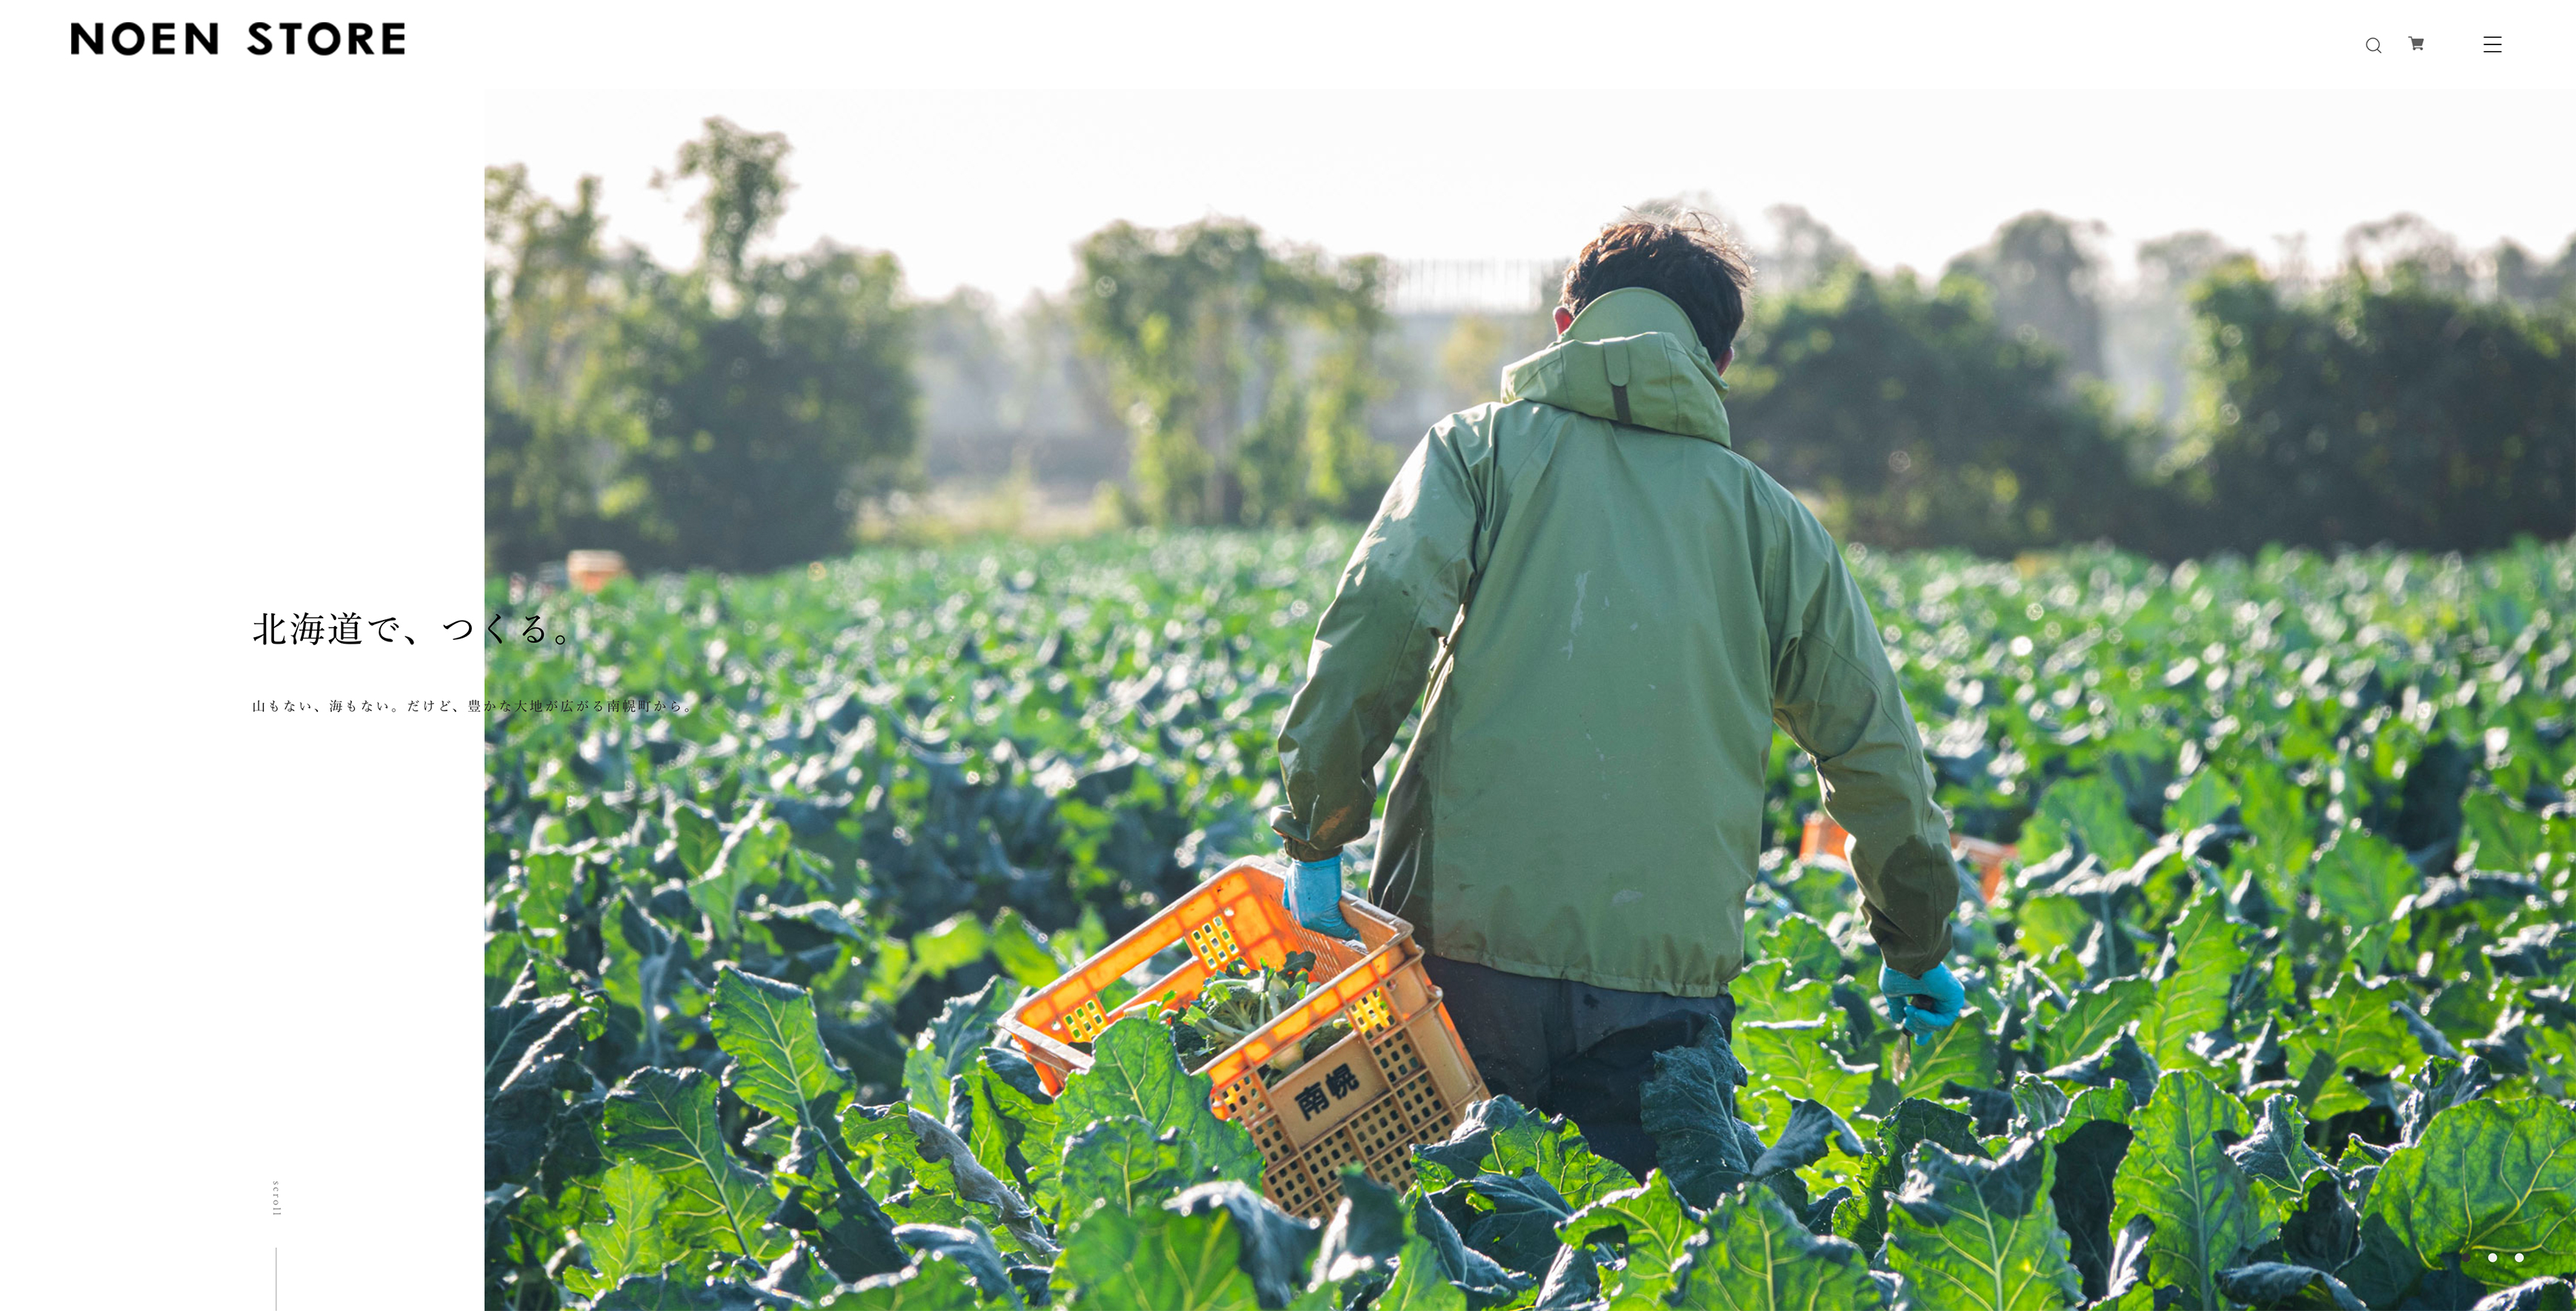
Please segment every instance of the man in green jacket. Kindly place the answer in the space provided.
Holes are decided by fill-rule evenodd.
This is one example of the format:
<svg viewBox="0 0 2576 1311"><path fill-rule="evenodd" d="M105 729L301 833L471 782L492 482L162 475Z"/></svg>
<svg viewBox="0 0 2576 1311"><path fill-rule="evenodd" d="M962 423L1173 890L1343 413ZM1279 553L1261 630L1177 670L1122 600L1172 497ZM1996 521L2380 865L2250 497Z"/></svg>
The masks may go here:
<svg viewBox="0 0 2576 1311"><path fill-rule="evenodd" d="M1945 965L1959 884L1921 746L1868 608L1828 534L1801 503L1731 447L1721 393L1752 270L1718 228L1636 218L1606 227L1567 270L1553 344L1504 371L1501 400L1441 419L1409 456L1342 574L1277 742L1288 800L1271 817L1293 860L1288 905L1309 927L1342 936L1340 850L1370 828L1377 765L1428 683L1428 709L1389 790L1369 898L1413 923L1458 1029L1490 1090L1575 1119L1595 1148L1643 1176L1655 1153L1640 1124L1639 1090L1656 1053L1732 1023L1726 984L1744 965L1744 901L1760 852L1766 762L1775 723L1816 759L1827 811L1845 829L1890 1013L1921 1040L1954 1019L1965 999Z"/></svg>

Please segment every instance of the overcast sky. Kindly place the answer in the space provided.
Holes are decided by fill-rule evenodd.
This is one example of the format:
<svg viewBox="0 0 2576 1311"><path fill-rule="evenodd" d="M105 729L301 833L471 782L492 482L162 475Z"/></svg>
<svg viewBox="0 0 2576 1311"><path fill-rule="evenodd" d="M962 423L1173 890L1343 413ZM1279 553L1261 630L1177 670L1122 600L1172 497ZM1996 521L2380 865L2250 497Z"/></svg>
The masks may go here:
<svg viewBox="0 0 2576 1311"><path fill-rule="evenodd" d="M2534 92L1764 92L1735 95L1588 92L1563 97L1535 88L1486 92L1035 93L505 92L487 99L486 162L526 164L540 191L565 198L581 173L600 175L611 240L630 238L677 265L695 250L685 194L654 192L647 181L709 114L789 137L795 190L773 248L799 250L820 237L896 253L916 294L939 296L964 283L991 291L1006 305L1068 283L1075 241L1115 218L1162 226L1213 214L1246 217L1284 239L1403 258L1542 258L1568 254L1623 204L1683 192L1708 192L1761 240L1767 206L1802 203L1874 263L1932 270L2015 214L2038 207L2109 225L2108 251L2124 265L2138 240L2203 227L2270 259L2281 235L2306 232L2311 256L2331 261L2350 225L2411 209L2477 247L2506 235L2553 255L2576 229L2576 200L2562 170L2564 95Z"/></svg>

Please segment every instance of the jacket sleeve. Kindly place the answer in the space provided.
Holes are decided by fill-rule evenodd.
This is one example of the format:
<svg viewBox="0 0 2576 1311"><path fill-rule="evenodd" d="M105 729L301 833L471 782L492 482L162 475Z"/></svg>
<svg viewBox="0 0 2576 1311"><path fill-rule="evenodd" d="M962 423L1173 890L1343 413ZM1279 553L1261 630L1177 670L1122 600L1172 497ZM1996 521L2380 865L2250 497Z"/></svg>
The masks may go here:
<svg viewBox="0 0 2576 1311"><path fill-rule="evenodd" d="M1823 528L1801 513L1787 554L1788 604L1773 612L1787 623L1774 629L1774 720L1817 762L1826 812L1853 837L1850 854L1869 927L1887 965L1916 976L1947 958L1952 946L1951 921L1961 894L1945 816L1933 802L1933 781L1918 735L1864 597Z"/></svg>
<svg viewBox="0 0 2576 1311"><path fill-rule="evenodd" d="M1367 832L1376 805L1375 768L1425 687L1436 646L1455 618L1472 572L1472 547L1486 488L1465 447L1482 446L1476 425L1452 420L1435 428L1405 461L1341 575L1335 596L1321 617L1310 650L1307 676L1289 708L1276 743L1287 801L1271 813L1272 826L1296 860L1324 859Z"/></svg>

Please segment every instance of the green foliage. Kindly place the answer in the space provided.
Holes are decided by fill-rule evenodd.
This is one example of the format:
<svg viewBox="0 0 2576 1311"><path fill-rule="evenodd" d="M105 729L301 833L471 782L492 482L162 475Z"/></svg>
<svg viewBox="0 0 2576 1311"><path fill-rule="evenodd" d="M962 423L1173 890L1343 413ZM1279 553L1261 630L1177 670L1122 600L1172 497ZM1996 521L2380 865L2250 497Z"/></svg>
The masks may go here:
<svg viewBox="0 0 2576 1311"><path fill-rule="evenodd" d="M1752 1072L1752 1089L1757 1095L1775 1093L1786 1100L1811 1099L1847 1116L1857 1114L1868 1103L1876 1064L1853 1065L1842 1058L1829 1040L1840 1021L1822 1019L1781 1023L1748 1023L1738 1027L1735 1045L1746 1069ZM1785 1101L1778 1108L1785 1114Z"/></svg>
<svg viewBox="0 0 2576 1311"><path fill-rule="evenodd" d="M1818 1020L1825 1016L1831 1004L1831 983L1825 978L1797 977L1795 963L1774 958L1751 966L1728 985L1740 1023Z"/></svg>
<svg viewBox="0 0 2576 1311"><path fill-rule="evenodd" d="M1311 977L1315 961L1313 952L1291 952L1279 967L1249 968L1238 962L1207 980L1190 1003L1167 1013L1175 1044L1185 1066L1202 1066L1304 1000L1318 981ZM1291 1074L1302 1061L1316 1055L1349 1033L1348 1021L1336 1020L1309 1033L1297 1047L1287 1048L1269 1058L1268 1068L1279 1075Z"/></svg>
<svg viewBox="0 0 2576 1311"><path fill-rule="evenodd" d="M1655 1074L1641 1086L1642 1127L1656 1139L1658 1171L1669 1176L1683 1197L1696 1206L1709 1206L1721 1192L1748 1177L1764 1145L1753 1129L1739 1120L1738 1091L1746 1081L1746 1071L1718 1030L1711 1028L1694 1045L1655 1054Z"/></svg>
<svg viewBox="0 0 2576 1311"><path fill-rule="evenodd" d="M2261 1262L2221 1272L2216 1286L2232 1300L2269 1308L2330 1308L2334 1311L2366 1311L2365 1304L2334 1276L2312 1268L2281 1263Z"/></svg>
<svg viewBox="0 0 2576 1311"><path fill-rule="evenodd" d="M1251 1279L1259 1302L1265 1307L1284 1308L1306 1288L1320 1241L1319 1224L1287 1215L1249 1186L1230 1180L1195 1185L1164 1205L1183 1217L1221 1212L1232 1220L1238 1236L1238 1268Z"/></svg>
<svg viewBox="0 0 2576 1311"><path fill-rule="evenodd" d="M2419 887L2421 879L2400 848L2386 840L2356 829L2343 832L2317 855L2314 876L2315 892L2327 913L2354 925L2369 926L2387 923L2400 901Z"/></svg>
<svg viewBox="0 0 2576 1311"><path fill-rule="evenodd" d="M2266 1100L2252 1135L2227 1147L2227 1154L2257 1185L2267 1224L2280 1224L2305 1202L2318 1177L2331 1174L2331 1167L2306 1143L2307 1121L2295 1097L2279 1093Z"/></svg>
<svg viewBox="0 0 2576 1311"><path fill-rule="evenodd" d="M1230 1211L1220 1208L1184 1215L1160 1205L1133 1211L1104 1206L1094 1210L1074 1226L1064 1251L1063 1273L1073 1286L1075 1300L1108 1306L1167 1309L1171 1311L1252 1311L1260 1305L1252 1278L1240 1266L1243 1237Z"/></svg>
<svg viewBox="0 0 2576 1311"><path fill-rule="evenodd" d="M2114 1083L2108 1086L2068 1089L2040 1076L2025 1074L2016 1076L2011 1091L2020 1125L2041 1132L2053 1142L2062 1142L2070 1133L2097 1119L2125 1124L2132 1106L2125 1084Z"/></svg>
<svg viewBox="0 0 2576 1311"><path fill-rule="evenodd" d="M2105 539L2159 554L2380 542L2419 549L2492 550L2525 535L2549 540L2576 531L2575 303L2565 294L2567 262L2543 267L2520 248L2498 250L2498 287L2512 268L2523 293L2493 300L2471 297L2465 261L2410 254L2376 277L2356 266L2312 292L2273 280L2202 233L2142 247L2140 259L2188 308L2190 342L2172 346L2190 371L2165 378L2157 418L2116 414L2105 375L2098 262L2078 225L2037 212L2008 222L1986 247L1965 254L1929 289L1907 270L1885 277L1842 257L1756 301L1740 340L1730 405L1742 449L1789 485L1818 495L1837 534L1883 547L1961 546L1994 556L2053 543Z"/></svg>
<svg viewBox="0 0 2576 1311"><path fill-rule="evenodd" d="M2384 284L2351 270L2313 297L2296 298L2242 261L2221 269L2191 293L2207 394L2191 436L2198 456L2183 475L2200 508L2193 527L2204 548L2252 549L2266 543L2310 545L2373 541L2424 549L2479 550L2505 546L2521 534L2554 539L2576 530L2576 322L2568 310L2476 301L2431 284L2420 269L2401 268Z"/></svg>
<svg viewBox="0 0 2576 1311"><path fill-rule="evenodd" d="M624 365L621 381L645 431L624 464L644 489L635 519L642 562L758 572L839 554L852 542L861 498L892 486L911 456L915 425L906 310L896 302L901 277L893 256L825 245L799 256L755 261L736 277L701 269L679 275L640 269L615 337Z"/></svg>
<svg viewBox="0 0 2576 1311"><path fill-rule="evenodd" d="M1556 1237L1556 1226L1572 1217L1574 1208L1533 1170L1525 1169L1518 1174L1484 1173L1464 1184L1473 1213L1463 1237L1468 1246L1496 1261L1502 1268L1535 1276L1546 1271L1560 1244Z"/></svg>
<svg viewBox="0 0 2576 1311"><path fill-rule="evenodd" d="M2471 1279L2496 1283L2576 1273L2576 1111L2546 1100L2528 1098L2510 1101L2470 1101L2437 1114L2422 1142L2393 1152L2372 1183L2362 1212L2363 1250L2350 1281L2357 1293L2375 1305L2403 1293L2425 1274L2456 1256Z"/></svg>
<svg viewBox="0 0 2576 1311"><path fill-rule="evenodd" d="M817 1305L843 1311L971 1311L983 1303L969 1275L956 1261L930 1261L890 1274L867 1278L824 1297Z"/></svg>
<svg viewBox="0 0 2576 1311"><path fill-rule="evenodd" d="M585 179L569 209L531 193L522 168L489 170L486 189L487 559L496 566L523 567L570 547L617 547L641 565L761 571L835 555L851 545L861 501L893 486L909 469L916 429L909 315L895 258L824 243L803 254L777 259L753 250L785 210L787 141L712 117L658 185L702 182L707 189L690 213L700 223L700 261L688 271L665 270L633 251L613 260L599 252L595 179Z"/></svg>
<svg viewBox="0 0 2576 1311"><path fill-rule="evenodd" d="M2213 771L2200 771L2175 789L2164 815L2166 830L2177 833L2187 833L2223 819L2231 807L2241 806L2241 798L2234 787L2224 777Z"/></svg>
<svg viewBox="0 0 2576 1311"><path fill-rule="evenodd" d="M1956 1155L1929 1143L1919 1146L1892 1215L1887 1263L1908 1282L1897 1304L1901 1311L1918 1307L1986 1311L2054 1311L2081 1303L2080 1280L2067 1259L2068 1238L2058 1227L2048 1200L2052 1178L2051 1155L2044 1140L2023 1139L1994 1161Z"/></svg>
<svg viewBox="0 0 2576 1311"><path fill-rule="evenodd" d="M917 1105L944 1107L953 1091L953 1080L969 1069L1001 1016L1017 1001L1018 992L995 978L972 994L950 998L904 1057L903 1074L905 1091Z"/></svg>
<svg viewBox="0 0 2576 1311"><path fill-rule="evenodd" d="M1839 950L1825 927L1809 916L1793 913L1782 917L1764 930L1759 939L1760 956L1778 960L1790 971L1789 978L1796 980L1829 982L1842 973L1844 963Z"/></svg>
<svg viewBox="0 0 2576 1311"><path fill-rule="evenodd" d="M2070 846L2115 870L2133 865L2146 848L2145 837L2128 815L2126 796L2117 782L2106 775L2092 775L2053 785L2043 797L2029 828L2025 829L2028 855L2033 861Z"/></svg>
<svg viewBox="0 0 2576 1311"><path fill-rule="evenodd" d="M2139 977L2114 977L2073 996L2063 1014L2052 1019L2038 1035L2041 1066L2065 1064L2094 1052L2124 1029L2130 1021L2158 1000L2158 988L2152 980Z"/></svg>
<svg viewBox="0 0 2576 1311"><path fill-rule="evenodd" d="M1397 1270L1384 1292L1373 1305L1391 1311L1466 1311L1468 1304L1464 1290L1445 1272L1437 1240L1418 1231L1411 1233L1397 1259Z"/></svg>
<svg viewBox="0 0 2576 1311"><path fill-rule="evenodd" d="M591 1269L567 1271L565 1283L577 1292L595 1295L613 1288L628 1275L655 1275L677 1253L664 1238L660 1220L667 1194L650 1168L630 1159L608 1170L601 1181L601 1198L610 1215L600 1222L582 1226L580 1231Z"/></svg>
<svg viewBox="0 0 2576 1311"><path fill-rule="evenodd" d="M1118 1115L1095 1121L1066 1140L1058 1192L1064 1215L1078 1217L1103 1204L1131 1212L1157 1203L1198 1179L1202 1175L1195 1146L1175 1132L1159 1132L1137 1116Z"/></svg>
<svg viewBox="0 0 2576 1311"><path fill-rule="evenodd" d="M1592 1152L1578 1130L1564 1117L1546 1117L1527 1110L1506 1096L1480 1103L1444 1143L1416 1149L1417 1174L1427 1191L1437 1191L1460 1179L1473 1179L1479 1172L1507 1176L1533 1171L1572 1207L1582 1207L1611 1193L1635 1187L1637 1181L1622 1166Z"/></svg>
<svg viewBox="0 0 2576 1311"><path fill-rule="evenodd" d="M2146 1242L2147 1277L2157 1285L2179 1289L2189 1305L2221 1306L2215 1283L2219 1270L2235 1265L2240 1250L2261 1244L2266 1232L2250 1179L2224 1148L2252 1132L2252 1119L2234 1097L2194 1071L2167 1075L2131 1122L2136 1136L2118 1172L2112 1230L2124 1229L2132 1217L2146 1216L2155 1225Z"/></svg>
<svg viewBox="0 0 2576 1311"><path fill-rule="evenodd" d="M1996 1082L1997 1046L1987 1029L1988 1018L1972 1009L1962 1013L1952 1025L1935 1033L1929 1043L1902 1042L1890 1048L1897 1069L1892 1077L1896 1096L1939 1099L1948 1085L1989 1090ZM1830 1104L1847 1113L1857 1113L1867 1098L1867 1083L1855 1085L1848 1076L1838 1076L1826 1082L1844 1101ZM1859 1091L1862 1101L1851 1101L1854 1090Z"/></svg>
<svg viewBox="0 0 2576 1311"><path fill-rule="evenodd" d="M2097 859L2030 859L1962 920L1954 960L1974 1010L1941 1044L1899 1043L1878 1009L1848 873L1784 860L1757 873L1735 1029L1665 1056L1643 1099L1660 1166L1641 1183L1587 1147L1578 1128L1498 1098L1471 1108L1402 1196L1351 1177L1338 1240L1261 1207L1262 1160L1149 1018L1114 1025L1058 1098L994 1025L1012 999L1142 920L1234 853L1260 850L1268 733L1304 661L1305 624L1351 543L1339 530L1263 537L1194 534L853 558L814 577L656 579L587 598L492 596L573 640L495 648L490 674L485 1057L488 1303L506 1306L988 1305L960 1264L1001 1266L1025 1306L1115 1306L1137 1295L1103 1255L1132 1240L1176 1296L1232 1305L1490 1307L1600 1295L1621 1308L1777 1292L1872 1306L1871 1262L1910 1303L1944 1300L1927 1263L2027 1270L2015 1289L2049 1301L2065 1286L2033 1244L2052 1226L2086 1295L2142 1309L2163 1295L2334 1304L2338 1282L2377 1305L2464 1305L2503 1285L2563 1276L2565 1097L2576 1090L2576 959L2560 902L2572 886L2576 555L2563 545L2469 559L2288 553L2167 569L2104 551L2012 566L1876 553L1855 562L1924 733L1941 801L1971 832L2024 842L2046 822ZM1783 841L1814 781L1781 751L1764 802ZM1993 1187L2044 1162L2047 1210L1996 1208ZM2097 853L2125 837L2142 857L2107 869Z"/></svg>
<svg viewBox="0 0 2576 1311"><path fill-rule="evenodd" d="M631 1278L593 1304L595 1311L754 1311L758 1309L791 1307L795 1303L737 1280L719 1280L701 1283L661 1276Z"/></svg>
<svg viewBox="0 0 2576 1311"><path fill-rule="evenodd" d="M2070 372L2100 378L2104 373L2102 308L2098 296L2103 262L2093 249L2100 225L2077 224L2045 211L2023 213L1999 227L1987 245L1954 258L1944 273L1975 279L1991 299L1999 326L2018 339L2046 341L2062 355Z"/></svg>
<svg viewBox="0 0 2576 1311"><path fill-rule="evenodd" d="M1906 1176L1907 1165L1920 1144L1934 1143L1963 1154L1980 1154L1971 1116L1925 1100L1908 1098L1897 1104L1880 1123L1878 1148L1872 1152L1873 1168L1865 1189L1865 1206L1851 1209L1848 1220L1838 1224L1838 1231L1869 1253L1877 1253L1888 1231L1890 1203Z"/></svg>
<svg viewBox="0 0 2576 1311"><path fill-rule="evenodd" d="M717 1044L738 1063L727 1087L736 1097L774 1115L813 1129L827 1122L845 1082L823 1047L810 996L803 989L750 975L728 965L720 967L711 1020Z"/></svg>
<svg viewBox="0 0 2576 1311"><path fill-rule="evenodd" d="M1695 1212L1675 1189L1672 1178L1659 1170L1651 1173L1645 1185L1605 1196L1583 1208L1557 1228L1559 1237L1568 1244L1611 1243L1624 1256L1623 1264L1606 1278L1603 1291L1618 1305L1632 1298L1661 1297L1675 1281L1677 1270L1688 1256L1690 1241L1700 1228Z"/></svg>
<svg viewBox="0 0 2576 1311"><path fill-rule="evenodd" d="M973 1157L999 1180L1019 1179L1036 1198L1052 1197L1061 1159L1051 1148L1059 1140L1054 1105L1044 1094L1033 1067L1016 1049L1004 1047L981 1050L973 1069L952 1084L951 1108L963 1095L970 1119L965 1136Z"/></svg>
<svg viewBox="0 0 2576 1311"><path fill-rule="evenodd" d="M1095 1040L1092 1069L1069 1082L1055 1106L1058 1134L1069 1136L1101 1120L1128 1115L1155 1126L1178 1130L1209 1176L1258 1186L1262 1160L1245 1129L1231 1120L1218 1120L1210 1109L1211 1079L1186 1072L1176 1055L1168 1028L1147 1015L1131 1015L1105 1029Z"/></svg>
<svg viewBox="0 0 2576 1311"><path fill-rule="evenodd" d="M1877 1307L1883 1303L1860 1250L1844 1240L1812 1236L1773 1192L1760 1189L1723 1200L1711 1211L1706 1232L1693 1242L1669 1304L1685 1311L1717 1311L1748 1306Z"/></svg>
<svg viewBox="0 0 2576 1311"><path fill-rule="evenodd" d="M2035 546L2101 537L2138 541L2153 525L2153 495L2127 475L2146 434L2114 416L2102 392L2067 393L2062 353L2036 339L2020 340L1998 323L1982 287L1958 278L1927 290L1907 271L1888 278L1852 265L1809 288L1757 299L1741 339L1728 407L1741 450L1788 486L1815 493L1836 536L1881 547L1945 545L2004 555Z"/></svg>
<svg viewBox="0 0 2576 1311"><path fill-rule="evenodd" d="M627 1079L607 1098L603 1145L611 1159L637 1161L655 1172L671 1197L663 1212L672 1231L685 1242L705 1242L716 1250L767 1260L786 1250L787 1242L765 1223L771 1208L761 1175L738 1160L727 1146L716 1106L716 1081L699 1070L668 1071L648 1067Z"/></svg>
<svg viewBox="0 0 2576 1311"><path fill-rule="evenodd" d="M1371 256L1332 261L1311 250L1278 246L1247 221L1212 218L1161 231L1116 222L1083 240L1073 307L1086 349L1104 362L1135 437L1134 469L1146 518L1156 524L1303 523L1318 515L1365 517L1395 469L1395 454L1369 437L1363 411L1387 387L1375 370L1376 343L1389 324L1382 306L1383 262Z"/></svg>
<svg viewBox="0 0 2576 1311"><path fill-rule="evenodd" d="M2393 1075L2422 1054L2391 1008L2399 989L2390 983L2370 984L2353 975L2335 981L2330 991L2315 1000L2310 1017L2283 1036L2288 1071L2311 1114L2324 1116L2365 1107L2367 1097L2344 1076L2349 1069L2375 1075Z"/></svg>
<svg viewBox="0 0 2576 1311"><path fill-rule="evenodd" d="M517 565L577 546L623 544L604 505L599 468L631 431L615 400L614 361L605 344L617 314L616 269L600 246L599 179L582 176L568 205L532 191L523 165L485 170L484 391L486 565Z"/></svg>
<svg viewBox="0 0 2576 1311"><path fill-rule="evenodd" d="M2212 888L2196 891L2174 928L2152 975L2154 990L2142 1012L2137 1033L2140 1045L2159 1069L2170 1070L2197 1063L2192 1047L2194 1040L2224 1027L2229 1017L2232 990L2239 973L2250 963L2251 955L2241 944L2241 926L2227 919L2224 901Z"/></svg>
<svg viewBox="0 0 2576 1311"><path fill-rule="evenodd" d="M1016 908L1005 908L997 918L986 940L987 946L1004 971L1020 984L1030 988L1041 988L1053 982L1079 961L1068 960L1031 926Z"/></svg>
<svg viewBox="0 0 2576 1311"><path fill-rule="evenodd" d="M784 212L786 192L792 187L783 164L789 148L782 134L748 132L722 118L710 118L704 123L705 135L680 146L673 175L655 174L651 185L660 190L677 181L704 179L709 188L688 212L700 225L702 262L711 272L739 286L750 267L748 252L751 243L768 235Z"/></svg>

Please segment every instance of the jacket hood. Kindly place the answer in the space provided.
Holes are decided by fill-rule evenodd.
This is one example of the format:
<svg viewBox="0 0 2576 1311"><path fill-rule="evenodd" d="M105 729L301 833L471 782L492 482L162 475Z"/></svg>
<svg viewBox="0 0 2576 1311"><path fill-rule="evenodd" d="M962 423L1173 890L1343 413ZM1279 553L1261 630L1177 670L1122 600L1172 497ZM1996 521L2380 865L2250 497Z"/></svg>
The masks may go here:
<svg viewBox="0 0 2576 1311"><path fill-rule="evenodd" d="M1608 420L1731 445L1727 416L1720 396L1728 388L1681 307L1664 295L1646 288L1624 288L1601 295L1584 308L1555 343L1505 368L1500 393L1504 402L1529 400Z"/></svg>

